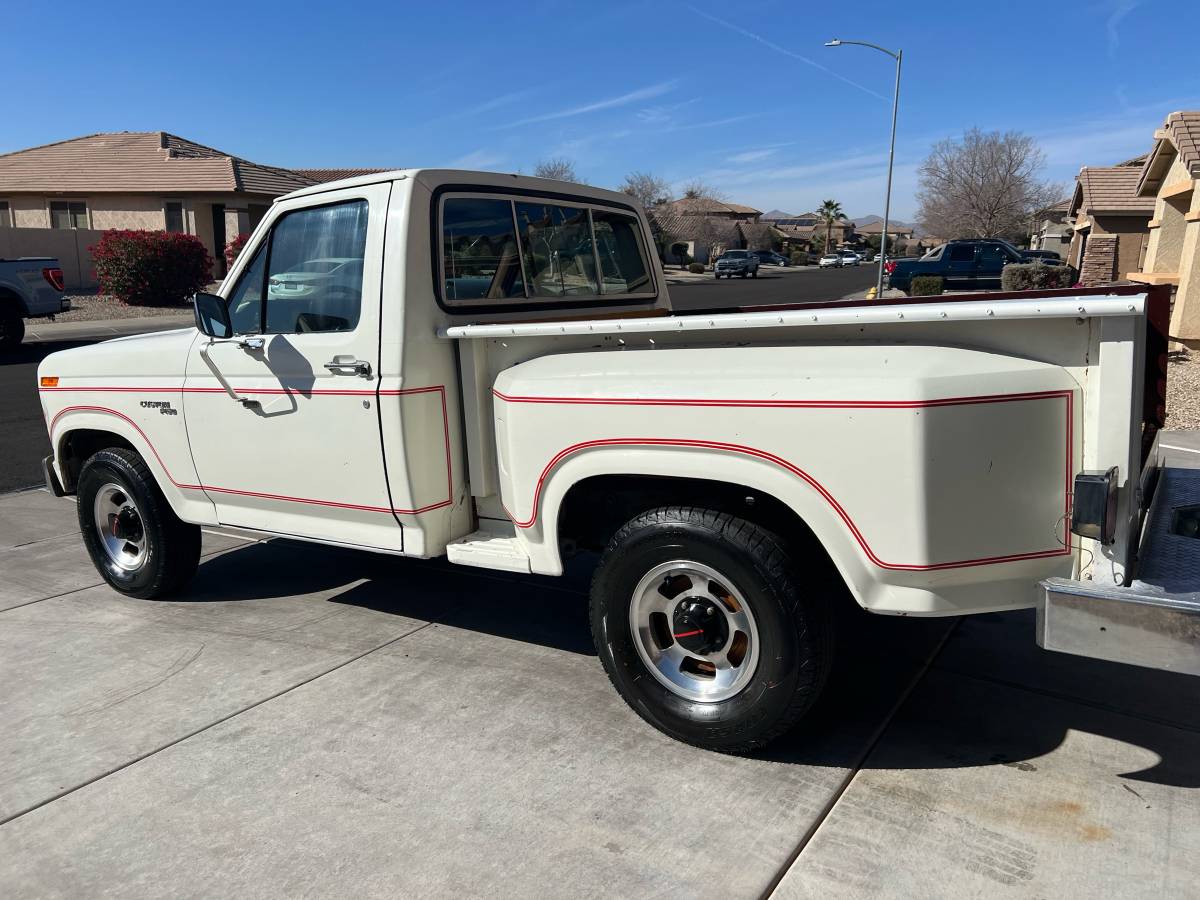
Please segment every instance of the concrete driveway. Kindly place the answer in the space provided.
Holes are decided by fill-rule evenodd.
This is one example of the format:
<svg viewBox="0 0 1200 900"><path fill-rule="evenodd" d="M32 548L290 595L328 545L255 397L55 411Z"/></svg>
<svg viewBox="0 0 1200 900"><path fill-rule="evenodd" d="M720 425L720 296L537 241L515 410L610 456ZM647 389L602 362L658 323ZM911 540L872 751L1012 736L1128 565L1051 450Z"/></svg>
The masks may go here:
<svg viewBox="0 0 1200 900"><path fill-rule="evenodd" d="M804 730L754 759L721 756L682 746L649 729L615 696L592 653L585 614L586 565L562 579L511 576L283 541L253 542L206 534L205 559L188 595L172 602L131 600L102 587L77 538L73 503L33 491L0 496L0 892L6 896L496 896L877 897L1186 896L1200 883L1200 680L1039 652L1028 613L950 621L853 617L834 688Z"/></svg>

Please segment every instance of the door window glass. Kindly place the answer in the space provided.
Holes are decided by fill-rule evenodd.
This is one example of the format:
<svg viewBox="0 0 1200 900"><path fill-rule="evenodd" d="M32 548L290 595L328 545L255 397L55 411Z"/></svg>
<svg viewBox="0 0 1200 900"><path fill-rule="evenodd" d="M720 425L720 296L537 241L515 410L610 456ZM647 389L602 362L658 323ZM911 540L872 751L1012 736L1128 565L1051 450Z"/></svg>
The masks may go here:
<svg viewBox="0 0 1200 900"><path fill-rule="evenodd" d="M599 294L595 268L595 256L588 213L587 209L532 202L516 202L515 209L523 261L531 295L538 297L562 297Z"/></svg>
<svg viewBox="0 0 1200 900"><path fill-rule="evenodd" d="M365 199L287 213L274 225L269 245L265 333L294 333L351 331L357 326L361 309L368 208Z"/></svg>
<svg viewBox="0 0 1200 900"><path fill-rule="evenodd" d="M239 334L259 333L261 329L262 291L265 251L265 243L260 245L251 262L243 271L229 298L229 310L234 333Z"/></svg>
<svg viewBox="0 0 1200 900"><path fill-rule="evenodd" d="M1008 255L1000 245L996 244L987 244L982 247L980 253L980 261L983 266L989 268L1000 268L1008 261Z"/></svg>
<svg viewBox="0 0 1200 900"><path fill-rule="evenodd" d="M974 262L975 250L974 245L956 245L951 247L949 259L950 262Z"/></svg>
<svg viewBox="0 0 1200 900"><path fill-rule="evenodd" d="M445 298L449 301L526 297L513 222L512 203L507 200L480 198L454 197L446 199L443 209L443 271Z"/></svg>

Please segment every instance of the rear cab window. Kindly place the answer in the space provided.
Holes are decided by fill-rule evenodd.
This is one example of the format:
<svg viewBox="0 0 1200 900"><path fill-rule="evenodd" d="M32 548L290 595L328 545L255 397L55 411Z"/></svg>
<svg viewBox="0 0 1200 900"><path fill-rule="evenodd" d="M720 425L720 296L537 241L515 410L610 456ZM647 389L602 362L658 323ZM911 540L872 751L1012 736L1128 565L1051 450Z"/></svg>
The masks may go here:
<svg viewBox="0 0 1200 900"><path fill-rule="evenodd" d="M640 222L634 212L610 208L584 199L545 199L534 196L490 194L446 193L439 202L440 271L439 276L440 299L446 307L490 308L498 312L513 307L591 305L596 301L617 303L657 296Z"/></svg>

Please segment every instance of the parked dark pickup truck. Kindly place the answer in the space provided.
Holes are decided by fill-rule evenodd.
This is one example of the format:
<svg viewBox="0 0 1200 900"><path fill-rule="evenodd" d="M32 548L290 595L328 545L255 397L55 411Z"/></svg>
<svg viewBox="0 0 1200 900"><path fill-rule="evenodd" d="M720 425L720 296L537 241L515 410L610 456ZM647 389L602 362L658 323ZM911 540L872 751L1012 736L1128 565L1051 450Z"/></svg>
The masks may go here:
<svg viewBox="0 0 1200 900"><path fill-rule="evenodd" d="M1000 289L1003 268L1010 263L1029 262L1018 249L1002 240L989 239L985 240L956 240L936 247L918 259L898 259L885 264L888 286L908 293L911 289L912 278L921 275L942 276L945 291L989 289Z"/></svg>

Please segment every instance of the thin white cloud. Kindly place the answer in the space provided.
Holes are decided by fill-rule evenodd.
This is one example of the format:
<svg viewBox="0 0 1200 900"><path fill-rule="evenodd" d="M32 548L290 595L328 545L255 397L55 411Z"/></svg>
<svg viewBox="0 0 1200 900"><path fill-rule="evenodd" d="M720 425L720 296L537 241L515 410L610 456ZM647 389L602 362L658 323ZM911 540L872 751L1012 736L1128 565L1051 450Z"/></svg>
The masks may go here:
<svg viewBox="0 0 1200 900"><path fill-rule="evenodd" d="M802 62L826 73L837 79L881 100L890 102L892 98L887 97L859 83L847 78L812 59L787 49L761 36L732 23L719 18L689 5L688 9L700 16L727 29L760 43L777 52Z"/></svg>
<svg viewBox="0 0 1200 900"><path fill-rule="evenodd" d="M660 125L669 124L675 120L675 114L681 110L701 101L701 97L695 97L678 103L665 105L656 105L639 110L636 115L641 122L650 125Z"/></svg>
<svg viewBox="0 0 1200 900"><path fill-rule="evenodd" d="M778 152L778 148L772 147L745 151L728 157L727 162L738 164L749 163L765 159L773 155Z"/></svg>
<svg viewBox="0 0 1200 900"><path fill-rule="evenodd" d="M503 126L507 128L579 116L599 111L621 107L663 95L672 90L677 84L675 79L651 85L614 97L518 120Z"/></svg>
<svg viewBox="0 0 1200 900"><path fill-rule="evenodd" d="M505 158L485 149L479 149L453 160L449 164L449 168L458 168L480 170L493 169Z"/></svg>
<svg viewBox="0 0 1200 900"><path fill-rule="evenodd" d="M1114 0L1109 7L1109 15L1106 21L1106 27L1108 42L1108 52L1110 57L1115 56L1120 46L1119 26L1124 18L1140 5L1141 0Z"/></svg>
<svg viewBox="0 0 1200 900"><path fill-rule="evenodd" d="M752 113L701 122L675 126L660 130L660 133L701 129L732 124L764 116L766 113Z"/></svg>

